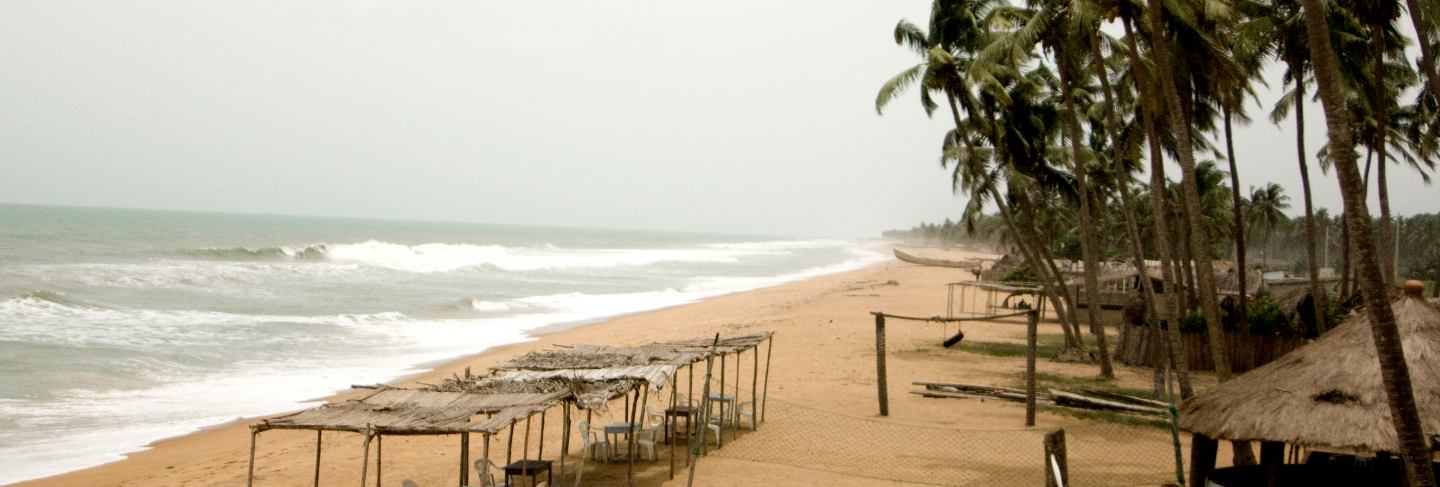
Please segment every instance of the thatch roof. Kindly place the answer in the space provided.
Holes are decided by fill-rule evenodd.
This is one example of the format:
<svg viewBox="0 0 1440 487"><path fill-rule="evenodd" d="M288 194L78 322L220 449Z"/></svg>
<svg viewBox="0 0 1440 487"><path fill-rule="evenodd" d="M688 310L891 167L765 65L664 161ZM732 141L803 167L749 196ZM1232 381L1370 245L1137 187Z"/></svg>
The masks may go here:
<svg viewBox="0 0 1440 487"><path fill-rule="evenodd" d="M461 392L475 394L540 393L560 393L560 397L570 399L581 409L594 410L602 408L611 400L633 391L644 383L655 389L664 388L679 366L667 365L631 366L596 369L540 370L532 371L526 370L510 372L497 376L448 379L440 385L431 387L435 390Z"/></svg>
<svg viewBox="0 0 1440 487"><path fill-rule="evenodd" d="M1382 381L1368 316L1358 315L1311 343L1186 401L1181 408L1180 426L1186 430L1224 439L1281 441L1299 445L1365 449L1375 451L1399 451ZM1440 432L1440 311L1412 294L1393 304L1422 422L1427 432Z"/></svg>
<svg viewBox="0 0 1440 487"><path fill-rule="evenodd" d="M492 434L533 413L542 411L558 403L569 392L488 394L383 388L365 397L326 405L261 421L255 428L260 429L309 429L363 432L368 429L386 434L441 434L471 432ZM474 418L485 414L486 418Z"/></svg>

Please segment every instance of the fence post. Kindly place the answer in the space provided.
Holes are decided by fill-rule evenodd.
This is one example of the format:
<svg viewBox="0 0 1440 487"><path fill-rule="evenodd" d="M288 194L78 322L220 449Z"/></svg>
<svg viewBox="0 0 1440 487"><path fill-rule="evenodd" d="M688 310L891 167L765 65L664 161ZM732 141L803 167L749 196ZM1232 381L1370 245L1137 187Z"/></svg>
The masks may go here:
<svg viewBox="0 0 1440 487"><path fill-rule="evenodd" d="M1057 429L1046 434L1044 438L1046 487L1064 487L1069 484L1066 450L1065 434L1064 429Z"/></svg>
<svg viewBox="0 0 1440 487"><path fill-rule="evenodd" d="M875 313L876 348L878 396L880 416L888 416L888 400L885 343L885 317L883 313Z"/></svg>
<svg viewBox="0 0 1440 487"><path fill-rule="evenodd" d="M1034 426L1036 413L1036 361L1038 333L1038 326L1039 312L1032 309L1028 314L1027 335L1026 374L1026 412L1025 427Z"/></svg>

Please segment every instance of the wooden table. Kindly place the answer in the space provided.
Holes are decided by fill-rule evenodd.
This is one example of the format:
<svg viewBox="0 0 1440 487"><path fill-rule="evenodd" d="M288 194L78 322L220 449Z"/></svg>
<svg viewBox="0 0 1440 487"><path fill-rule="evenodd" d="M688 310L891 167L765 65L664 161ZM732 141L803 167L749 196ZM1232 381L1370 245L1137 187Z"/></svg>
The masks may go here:
<svg viewBox="0 0 1440 487"><path fill-rule="evenodd" d="M679 417L684 417L686 424L685 434L693 434L695 416L698 416L698 409L687 405L678 405L665 409L665 415L666 419L665 424L665 436L667 443L672 442L672 423L677 422Z"/></svg>
<svg viewBox="0 0 1440 487"><path fill-rule="evenodd" d="M552 462L547 460L519 460L507 465L503 468L505 479L504 485L513 485L511 482L511 477L518 476L528 476L531 480L531 485L535 485L535 477L543 470L547 475L547 483L553 483L551 468Z"/></svg>

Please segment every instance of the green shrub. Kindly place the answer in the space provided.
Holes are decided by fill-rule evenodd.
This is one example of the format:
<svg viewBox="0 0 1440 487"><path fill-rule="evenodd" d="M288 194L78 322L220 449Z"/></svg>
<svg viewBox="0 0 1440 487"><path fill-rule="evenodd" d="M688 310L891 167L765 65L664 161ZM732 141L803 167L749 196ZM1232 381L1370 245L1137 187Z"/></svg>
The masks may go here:
<svg viewBox="0 0 1440 487"><path fill-rule="evenodd" d="M1266 335L1278 333L1288 335L1294 335L1299 331L1290 318L1276 301L1267 296L1262 296L1248 304L1249 334L1254 335Z"/></svg>
<svg viewBox="0 0 1440 487"><path fill-rule="evenodd" d="M1038 277L1028 264L1023 264L1013 268L1000 279L1001 282L1012 283L1031 283L1040 281Z"/></svg>

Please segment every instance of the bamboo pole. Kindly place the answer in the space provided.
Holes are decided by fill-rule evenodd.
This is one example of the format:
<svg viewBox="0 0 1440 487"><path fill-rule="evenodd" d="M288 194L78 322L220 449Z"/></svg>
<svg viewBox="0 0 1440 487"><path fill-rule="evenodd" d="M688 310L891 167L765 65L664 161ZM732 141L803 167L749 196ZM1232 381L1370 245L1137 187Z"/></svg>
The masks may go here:
<svg viewBox="0 0 1440 487"><path fill-rule="evenodd" d="M252 426L251 429L251 437L249 453L249 457L247 479L247 487L253 487L254 469L255 457L256 441L259 431L256 427Z"/></svg>
<svg viewBox="0 0 1440 487"><path fill-rule="evenodd" d="M313 483L314 487L318 487L319 483L321 464L322 438L323 430L317 430L316 448L315 467Z"/></svg>
<svg viewBox="0 0 1440 487"><path fill-rule="evenodd" d="M760 421L763 422L765 417L766 406L768 403L768 380L771 363L771 353L773 350L773 340L774 335L772 334L768 339L766 359L764 390L762 394L762 399L760 415Z"/></svg>
<svg viewBox="0 0 1440 487"><path fill-rule="evenodd" d="M880 416L888 416L888 404L885 349L885 315L878 312L875 316L876 349L877 381Z"/></svg>

